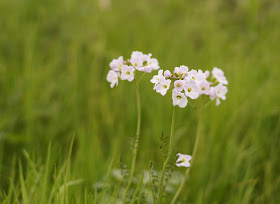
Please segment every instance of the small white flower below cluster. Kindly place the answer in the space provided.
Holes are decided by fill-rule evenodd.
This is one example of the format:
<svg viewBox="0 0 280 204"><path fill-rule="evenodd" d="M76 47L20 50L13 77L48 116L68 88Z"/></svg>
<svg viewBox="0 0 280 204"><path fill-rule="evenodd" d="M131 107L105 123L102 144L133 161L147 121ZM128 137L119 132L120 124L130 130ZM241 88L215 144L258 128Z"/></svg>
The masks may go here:
<svg viewBox="0 0 280 204"><path fill-rule="evenodd" d="M135 69L142 72L146 72L150 73L154 70L158 70L160 67L156 58L151 58L152 54L142 54L144 53L137 51L133 51L135 52L132 52L131 58L125 61L121 55L118 59L113 59L110 63L109 65L112 70L109 71L107 75L107 81L111 83L110 86L112 88L118 85L118 81L119 79L124 80L126 80L130 82L134 80L135 73Z"/></svg>
<svg viewBox="0 0 280 204"><path fill-rule="evenodd" d="M179 167L183 166L184 167L189 167L191 166L189 162L192 158L192 156L184 154L181 154L179 153L177 154L178 158L176 162L176 166Z"/></svg>
<svg viewBox="0 0 280 204"><path fill-rule="evenodd" d="M158 71L158 75L156 75L150 80L154 85L154 90L164 96L167 92L170 87L170 84L173 83L173 87L172 95L173 105L181 108L185 108L188 103L188 98L192 99L196 99L202 95L208 95L212 101L216 99L216 106L220 105L220 99L225 100L226 98L227 88L226 86L228 83L223 71L221 69L214 67L212 71L212 76L210 79L210 71L195 70L193 69L189 71L189 67L183 65L182 66L174 68L173 74L168 70L165 71L161 70Z"/></svg>

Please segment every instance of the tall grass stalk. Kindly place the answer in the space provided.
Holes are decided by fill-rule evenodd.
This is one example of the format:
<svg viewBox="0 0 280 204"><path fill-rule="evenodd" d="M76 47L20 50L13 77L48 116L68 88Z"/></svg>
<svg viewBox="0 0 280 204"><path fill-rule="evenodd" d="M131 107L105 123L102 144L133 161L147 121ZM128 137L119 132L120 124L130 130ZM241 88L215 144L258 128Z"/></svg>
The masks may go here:
<svg viewBox="0 0 280 204"><path fill-rule="evenodd" d="M134 142L133 151L133 155L131 167L130 173L127 185L125 191L123 195L123 202L124 204L126 200L126 196L131 184L135 168L136 159L137 155L138 145L140 135L141 119L141 107L139 89L139 83L142 78L144 74L143 74L141 78L140 78L138 82L135 80L136 95L137 113L137 123L136 134Z"/></svg>
<svg viewBox="0 0 280 204"><path fill-rule="evenodd" d="M176 108L174 105L172 116L171 129L170 136L170 140L168 154L166 159L163 165L163 167L158 188L159 188L158 191L156 202L156 203L160 202L162 191L161 187L163 182L165 172L166 168L167 165L170 158L172 154L173 148L173 139L174 133L175 117L175 112Z"/></svg>

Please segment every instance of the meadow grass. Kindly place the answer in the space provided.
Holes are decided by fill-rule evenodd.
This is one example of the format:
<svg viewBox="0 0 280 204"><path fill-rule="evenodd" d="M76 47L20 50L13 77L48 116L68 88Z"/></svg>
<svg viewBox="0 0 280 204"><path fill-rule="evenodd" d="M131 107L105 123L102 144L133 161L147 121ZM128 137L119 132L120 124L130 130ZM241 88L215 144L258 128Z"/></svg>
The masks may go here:
<svg viewBox="0 0 280 204"><path fill-rule="evenodd" d="M151 53L158 59L162 69L171 69L183 63L191 68L206 70L216 66L222 68L229 81L227 99L218 107L211 103L200 115L194 103L183 109L176 108L176 117L174 141L175 149L190 155L194 144L198 120L200 118L200 141L188 180L179 198L180 202L194 203L280 203L280 166L279 162L280 148L280 64L279 53L280 19L280 3L274 0L262 1L253 0L241 1L227 1L219 0L207 1L161 0L129 1L125 0L113 1L109 7L101 7L97 1L71 1L1 0L0 5L0 116L0 202L8 204L13 203L116 203L124 189L124 181L113 179L110 172L119 167L125 171L130 167L132 154L128 138L135 135L137 114L135 90L131 83L122 82L112 90L106 80L110 60L122 55L126 58L135 50ZM146 74L139 85L142 111L141 136L136 164L136 178L129 192L133 204L138 202L138 196L143 197L141 202L145 203L145 196L149 193L142 178L143 171L149 171L151 160L155 171L162 168L160 144L160 135L169 135L172 111L171 97L163 97L152 90L153 85L149 81L153 74ZM172 198L167 195L162 202L169 203ZM184 173L184 169L176 168L176 172ZM172 195L176 192L171 190Z"/></svg>

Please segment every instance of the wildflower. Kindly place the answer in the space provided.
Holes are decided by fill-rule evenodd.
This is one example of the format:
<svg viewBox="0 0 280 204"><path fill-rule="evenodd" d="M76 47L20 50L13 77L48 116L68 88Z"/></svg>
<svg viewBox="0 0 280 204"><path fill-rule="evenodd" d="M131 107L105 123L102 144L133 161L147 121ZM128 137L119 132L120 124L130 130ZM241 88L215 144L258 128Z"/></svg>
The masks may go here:
<svg viewBox="0 0 280 204"><path fill-rule="evenodd" d="M149 58L147 60L147 67L148 67L153 71L154 70L158 70L160 67L157 59L155 58L151 58L152 54L149 54Z"/></svg>
<svg viewBox="0 0 280 204"><path fill-rule="evenodd" d="M192 69L190 72L188 72L187 80L192 80L198 83L202 82L202 81L206 80L206 74L201 71L203 70L199 70L197 71Z"/></svg>
<svg viewBox="0 0 280 204"><path fill-rule="evenodd" d="M185 81L183 80L176 80L174 83L174 87L177 91L181 92L184 88Z"/></svg>
<svg viewBox="0 0 280 204"><path fill-rule="evenodd" d="M188 99L186 97L184 93L180 92L175 89L173 89L172 94L173 104L174 106L178 105L180 108L184 108L186 107L188 103Z"/></svg>
<svg viewBox="0 0 280 204"><path fill-rule="evenodd" d="M165 70L167 71L164 71L164 74L165 78L171 78L171 72L169 70Z"/></svg>
<svg viewBox="0 0 280 204"><path fill-rule="evenodd" d="M158 84L160 80L164 78L163 74L163 70L159 70L158 73L158 75L154 75L152 79L150 81L156 85Z"/></svg>
<svg viewBox="0 0 280 204"><path fill-rule="evenodd" d="M176 162L176 166L178 167L182 166L186 167L190 167L191 166L189 162L192 158L192 156L184 154L181 154L179 153L177 154L178 158Z"/></svg>
<svg viewBox="0 0 280 204"><path fill-rule="evenodd" d="M138 70L144 72L148 72L148 73L154 70L156 70L160 68L158 62L159 61L155 58L151 58L152 54L143 54L143 53L138 51L134 51L131 56L130 63Z"/></svg>
<svg viewBox="0 0 280 204"><path fill-rule="evenodd" d="M228 84L228 82L225 76L224 77L224 72L220 69L216 67L214 67L212 71L212 74L215 79L220 83L226 85Z"/></svg>
<svg viewBox="0 0 280 204"><path fill-rule="evenodd" d="M157 84L154 88L156 91L157 92L164 96L167 92L170 86L171 80L169 79L165 80L167 79L163 78L159 81L158 86Z"/></svg>
<svg viewBox="0 0 280 204"><path fill-rule="evenodd" d="M219 84L215 87L211 87L210 90L210 99L212 100L216 99L216 106L219 106L220 104L220 99L225 100L226 98L226 96L225 96L228 90L227 91L227 87L220 83L221 84Z"/></svg>
<svg viewBox="0 0 280 204"><path fill-rule="evenodd" d="M182 76L186 76L188 74L189 68L187 66L183 65L182 65L178 68L180 68L180 73Z"/></svg>
<svg viewBox="0 0 280 204"><path fill-rule="evenodd" d="M118 70L121 71L121 69L125 62L124 63L123 56L121 56L117 59L113 59L111 63L109 65L111 68L112 69L116 71Z"/></svg>
<svg viewBox="0 0 280 204"><path fill-rule="evenodd" d="M117 75L120 75L112 70L111 69L107 75L106 80L107 78L107 81L111 83L110 86L112 88L116 85L118 85L118 78L119 76Z"/></svg>
<svg viewBox="0 0 280 204"><path fill-rule="evenodd" d="M199 84L200 94L202 94L209 95L210 87L210 83L206 80L204 81Z"/></svg>
<svg viewBox="0 0 280 204"><path fill-rule="evenodd" d="M199 97L200 91L199 93L199 88L196 82L192 80L188 81L190 82L185 83L184 89L185 91L185 95L191 98L192 99L197 99Z"/></svg>
<svg viewBox="0 0 280 204"><path fill-rule="evenodd" d="M132 66L123 65L122 68L121 75L121 79L124 80L128 80L130 83L134 78L134 74L135 68Z"/></svg>
<svg viewBox="0 0 280 204"><path fill-rule="evenodd" d="M205 73L207 79L210 75L210 71L208 70L207 70L203 73Z"/></svg>

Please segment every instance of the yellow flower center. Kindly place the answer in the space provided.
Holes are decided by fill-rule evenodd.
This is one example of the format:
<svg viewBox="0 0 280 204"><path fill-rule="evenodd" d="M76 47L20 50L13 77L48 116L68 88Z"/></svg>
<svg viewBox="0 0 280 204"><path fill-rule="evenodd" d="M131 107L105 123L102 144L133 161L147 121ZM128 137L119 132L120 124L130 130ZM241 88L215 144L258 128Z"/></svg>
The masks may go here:
<svg viewBox="0 0 280 204"><path fill-rule="evenodd" d="M190 88L188 88L187 91L190 92L193 90Z"/></svg>
<svg viewBox="0 0 280 204"><path fill-rule="evenodd" d="M183 97L179 95L175 96L178 98L176 99L181 99Z"/></svg>
<svg viewBox="0 0 280 204"><path fill-rule="evenodd" d="M166 90L167 87L166 83L165 85L164 83L163 88L165 88Z"/></svg>
<svg viewBox="0 0 280 204"><path fill-rule="evenodd" d="M126 74L129 75L130 75L130 71L126 71Z"/></svg>

